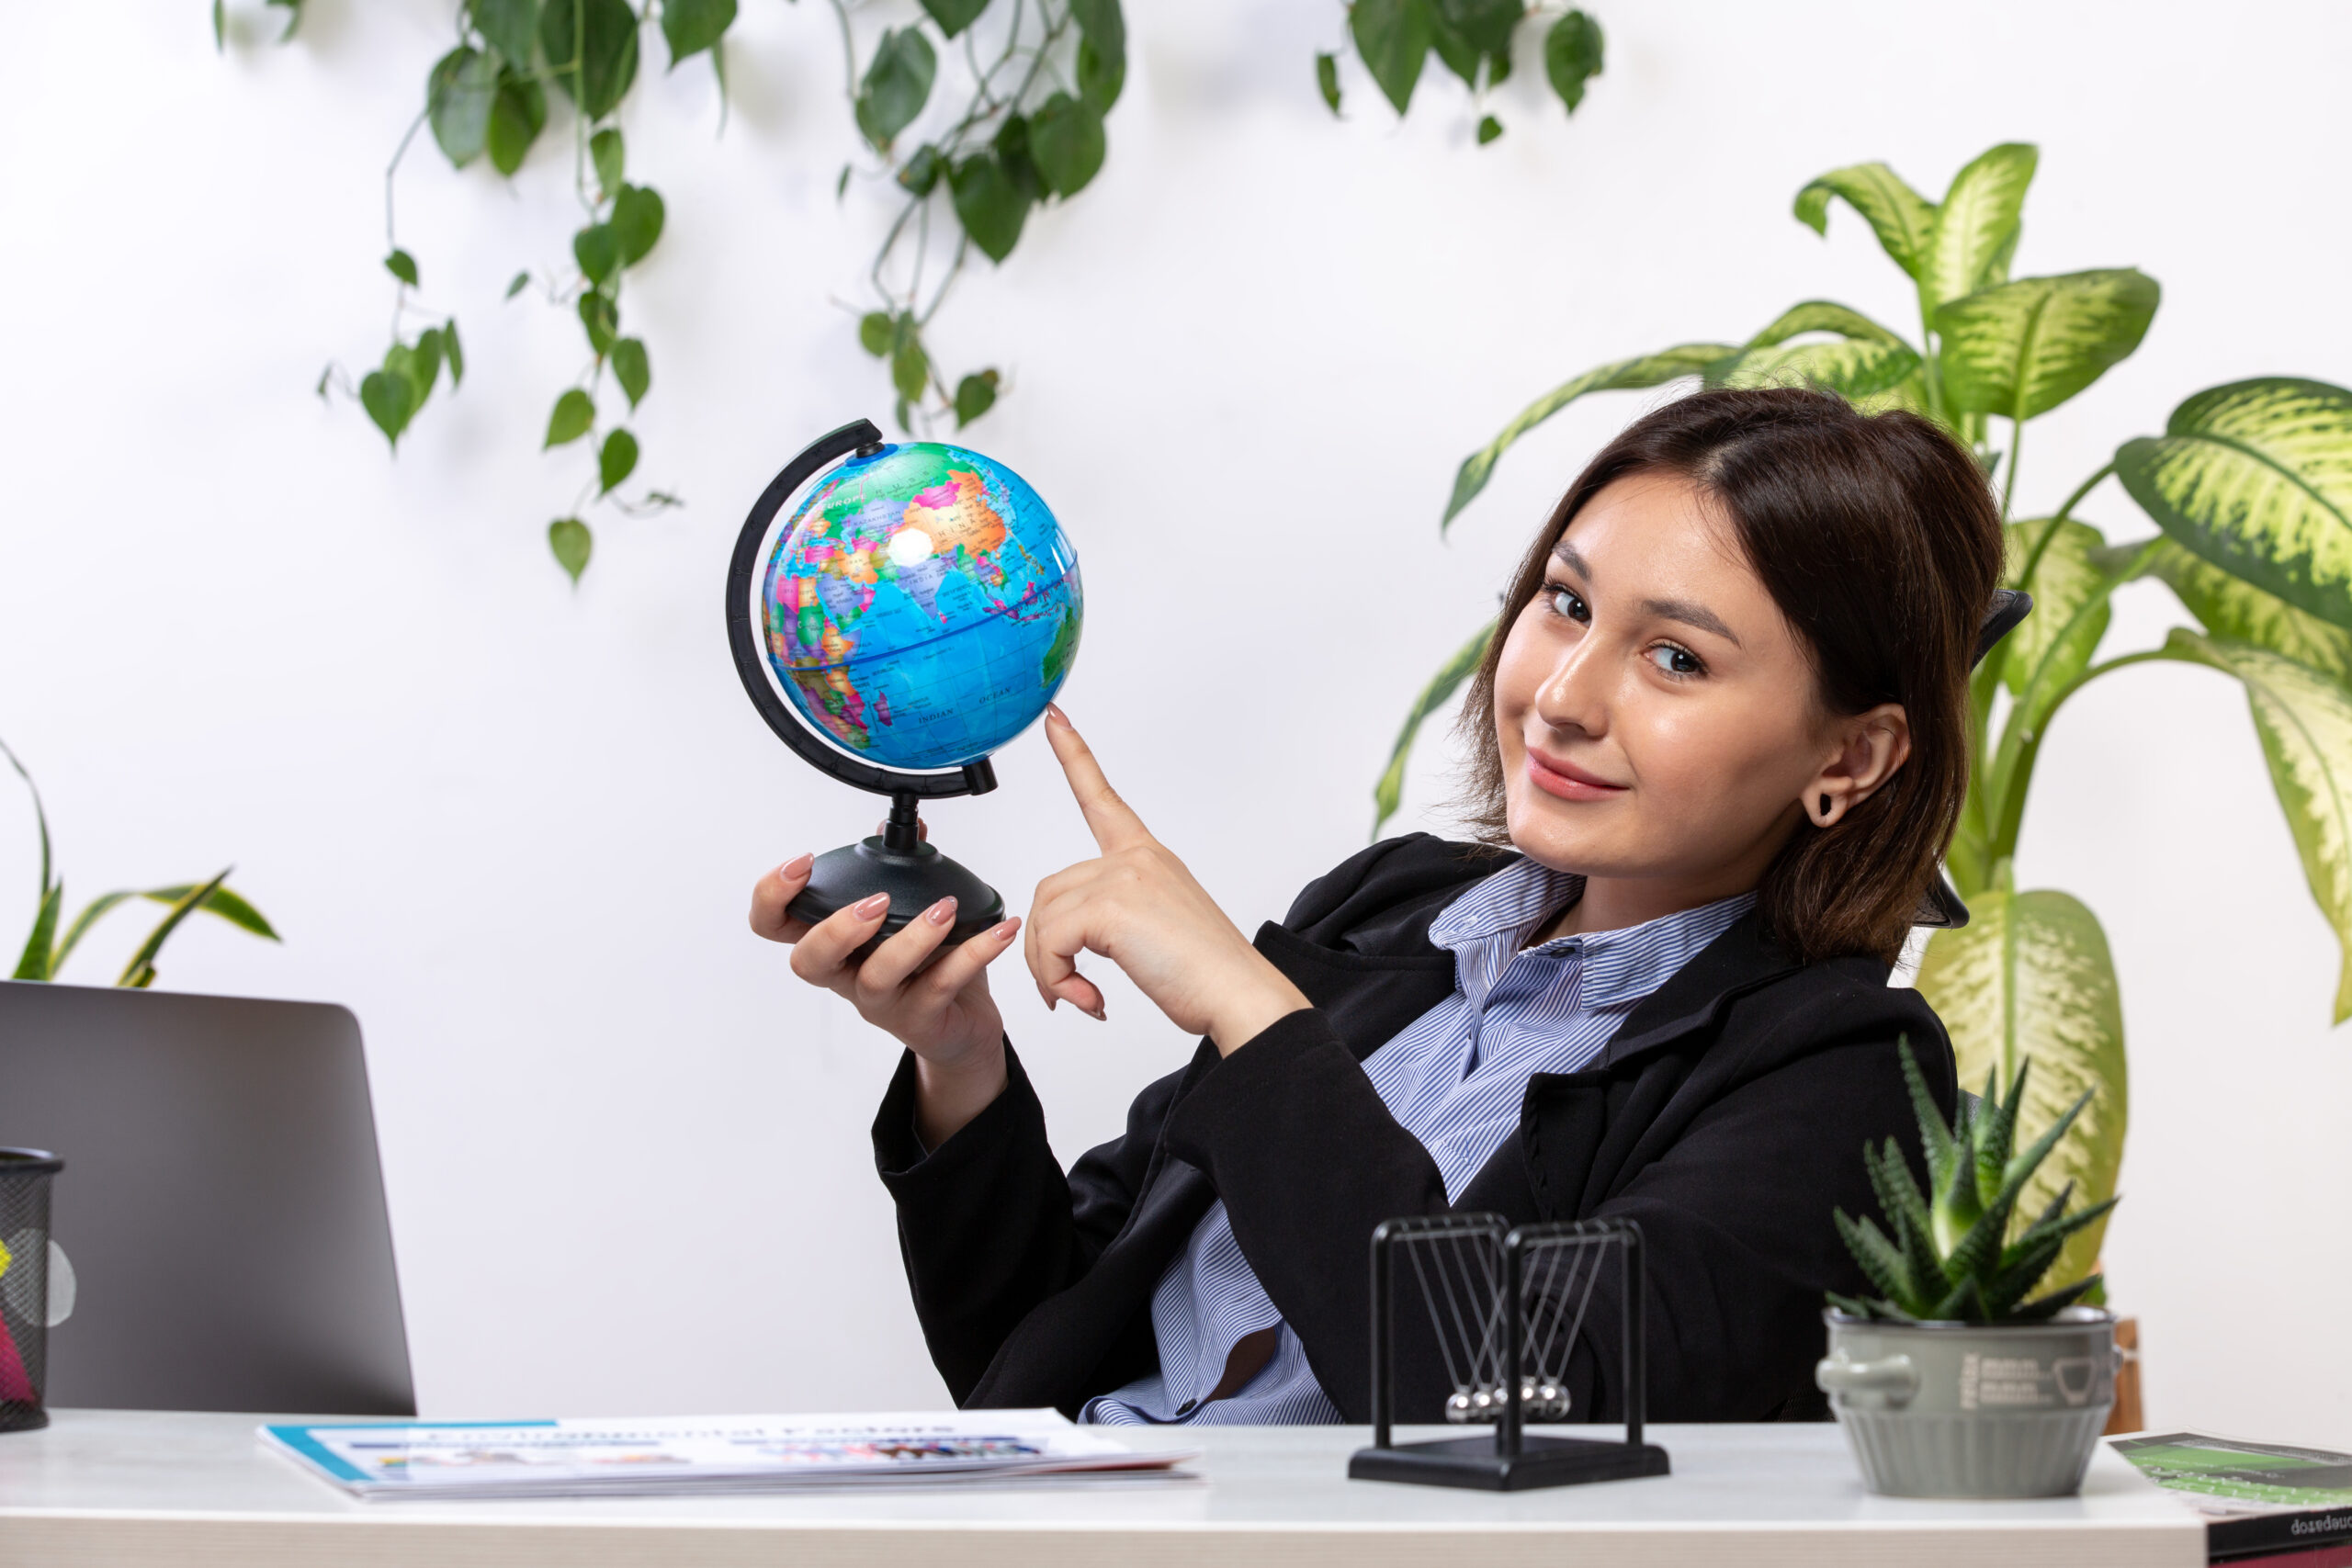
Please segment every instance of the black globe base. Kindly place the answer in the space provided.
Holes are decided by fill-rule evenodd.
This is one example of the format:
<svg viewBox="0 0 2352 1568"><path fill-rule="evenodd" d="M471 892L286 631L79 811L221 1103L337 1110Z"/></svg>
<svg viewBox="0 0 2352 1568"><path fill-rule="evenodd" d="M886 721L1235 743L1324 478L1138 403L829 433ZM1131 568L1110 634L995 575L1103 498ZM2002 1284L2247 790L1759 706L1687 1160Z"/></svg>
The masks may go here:
<svg viewBox="0 0 2352 1568"><path fill-rule="evenodd" d="M813 924L876 893L888 893L891 902L879 931L852 955L860 963L877 947L945 897L957 898L956 919L936 953L997 925L1004 917L1003 900L996 891L970 871L922 840L916 826L916 795L895 795L883 834L828 852L814 860L808 886L787 908L793 918Z"/></svg>

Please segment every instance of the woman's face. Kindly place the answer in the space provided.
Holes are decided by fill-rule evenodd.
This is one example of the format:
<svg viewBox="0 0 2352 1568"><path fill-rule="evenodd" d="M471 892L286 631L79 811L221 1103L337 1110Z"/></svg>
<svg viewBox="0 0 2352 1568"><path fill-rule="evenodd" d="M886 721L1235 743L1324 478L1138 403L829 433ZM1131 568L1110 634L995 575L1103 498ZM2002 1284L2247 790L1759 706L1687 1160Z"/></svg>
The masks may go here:
<svg viewBox="0 0 2352 1568"><path fill-rule="evenodd" d="M1729 526L1690 482L1671 475L1633 475L1607 486L1573 521L1546 565L1545 585L1509 629L1496 675L1495 709L1512 843L1539 863L1597 879L1647 879L1664 909L1751 888L1791 833L1822 823L1821 796L1831 796L1831 822L1884 781L1909 749L1902 708L1890 703L1854 718L1825 712L1804 647L1746 559Z"/></svg>

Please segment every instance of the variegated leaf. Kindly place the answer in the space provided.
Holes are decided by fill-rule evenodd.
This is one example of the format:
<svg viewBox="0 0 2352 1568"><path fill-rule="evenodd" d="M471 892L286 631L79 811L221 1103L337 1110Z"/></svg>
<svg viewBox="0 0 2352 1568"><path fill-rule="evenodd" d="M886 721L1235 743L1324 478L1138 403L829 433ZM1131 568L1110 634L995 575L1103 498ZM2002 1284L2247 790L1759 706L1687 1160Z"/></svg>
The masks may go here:
<svg viewBox="0 0 2352 1568"><path fill-rule="evenodd" d="M2311 891L2335 932L2344 955L2333 1018L2338 1024L2352 1017L2352 692L2322 671L2266 649L2176 628L2166 640L2166 654L2233 674L2244 683L2277 795L2290 825Z"/></svg>
<svg viewBox="0 0 2352 1568"><path fill-rule="evenodd" d="M1849 338L1907 346L1899 334L1860 312L1833 301L1812 300L1795 305L1743 345L1746 350L1770 346L1805 333L1828 333Z"/></svg>
<svg viewBox="0 0 2352 1568"><path fill-rule="evenodd" d="M2161 291L2156 281L2132 269L2111 269L2022 279L1984 288L1944 305L1934 317L1942 345L1941 365L1947 394L1957 410L1998 414L2021 422L2050 411L2077 394L2139 346L2157 307Z"/></svg>
<svg viewBox="0 0 2352 1568"><path fill-rule="evenodd" d="M2316 670L2343 684L2352 687L2352 632L2311 615L2190 553L2168 538L2160 536L2143 547L2147 556L2141 571L2165 581L2210 634L2266 649Z"/></svg>
<svg viewBox="0 0 2352 1568"><path fill-rule="evenodd" d="M1931 321L1939 306L2004 280L2020 225L2022 204L2035 171L2038 152L2030 144L2012 143L1993 147L1959 171L1939 207L1917 276L1924 314Z"/></svg>
<svg viewBox="0 0 2352 1568"><path fill-rule="evenodd" d="M2126 490L2165 532L2195 554L2321 619L2352 629L2352 391L2330 384L2293 378L2259 378L2213 388L2189 398L2172 412L2165 435L2128 441L2117 453L2116 468Z"/></svg>
<svg viewBox="0 0 2352 1568"><path fill-rule="evenodd" d="M2096 529L2076 520L2058 523L2052 535L2052 520L2040 519L2008 525L2004 583L2026 590L2033 597L2033 609L2002 641L1990 657L1999 659L2002 680L2013 694L2023 695L2039 671L2037 697L2045 707L2060 687L2088 666L2111 619L2106 569L2098 557L2105 540ZM2022 577L2030 559L2033 563L2030 581Z"/></svg>
<svg viewBox="0 0 2352 1568"><path fill-rule="evenodd" d="M1951 1032L1962 1086L1977 1091L1990 1070L2005 1093L2023 1061L2032 1060L2017 1134L2017 1146L2024 1147L2045 1133L2086 1088L2098 1093L2035 1174L2019 1201L2012 1232L2021 1232L2068 1182L2074 1182L2074 1206L2086 1207L2113 1195L2128 1121L2128 1083L2118 986L2104 932L2089 909L2067 893L2043 890L2012 894L1985 889L1970 898L1971 924L1934 933L1915 983ZM2093 1271L2105 1225L2101 1219L2072 1237L2035 1294L2069 1284Z"/></svg>
<svg viewBox="0 0 2352 1568"><path fill-rule="evenodd" d="M1908 275L1917 278L1933 231L1937 209L1882 162L1839 168L1815 179L1801 189L1795 199L1794 217L1826 237L1827 206L1833 197L1843 198L1871 224L1884 252Z"/></svg>
<svg viewBox="0 0 2352 1568"><path fill-rule="evenodd" d="M1490 444L1463 461L1441 525L1442 535L1454 517L1484 489L1499 457L1520 437L1584 395L1600 390L1653 388L1685 377L1701 375L1707 367L1737 351L1734 344L1687 344L1656 354L1622 360L1589 370L1554 389L1525 408Z"/></svg>
<svg viewBox="0 0 2352 1568"><path fill-rule="evenodd" d="M1933 417L1923 367L1886 389L1850 400L1860 412L1873 414L1899 410L1928 418Z"/></svg>
<svg viewBox="0 0 2352 1568"><path fill-rule="evenodd" d="M1707 383L1720 387L1818 387L1855 400L1883 392L1902 383L1922 362L1906 344L1871 339L1843 338L1831 341L1777 344L1743 351L1709 368Z"/></svg>
<svg viewBox="0 0 2352 1568"><path fill-rule="evenodd" d="M1377 839L1381 826L1398 809L1407 764L1421 727L1477 669L1498 626L1491 620L1449 659L1416 698L1392 750L1391 758L1374 790L1376 817L1372 836Z"/></svg>

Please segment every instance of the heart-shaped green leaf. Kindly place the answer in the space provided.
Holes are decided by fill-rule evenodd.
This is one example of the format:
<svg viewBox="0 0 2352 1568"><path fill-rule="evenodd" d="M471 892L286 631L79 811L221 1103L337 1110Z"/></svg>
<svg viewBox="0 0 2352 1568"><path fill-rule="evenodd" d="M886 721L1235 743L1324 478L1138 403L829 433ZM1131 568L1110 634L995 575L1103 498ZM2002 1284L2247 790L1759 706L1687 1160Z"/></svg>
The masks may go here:
<svg viewBox="0 0 2352 1568"><path fill-rule="evenodd" d="M1942 304L2004 280L2021 224L2022 204L2035 172L2038 152L2030 144L2010 143L1990 149L1959 171L1938 209L1917 276L1923 310L1930 319Z"/></svg>
<svg viewBox="0 0 2352 1568"><path fill-rule="evenodd" d="M539 39L553 82L592 122L611 114L632 85L639 63L639 16L626 0L546 0L540 17Z"/></svg>
<svg viewBox="0 0 2352 1568"><path fill-rule="evenodd" d="M1107 115L1122 93L1125 70L1125 54L1107 52L1092 37L1082 37L1076 54L1076 77L1081 99L1099 115Z"/></svg>
<svg viewBox="0 0 2352 1568"><path fill-rule="evenodd" d="M575 388L563 391L553 406L542 449L567 444L587 434L594 424L595 408L587 391Z"/></svg>
<svg viewBox="0 0 2352 1568"><path fill-rule="evenodd" d="M996 155L984 152L955 164L949 175L954 209L967 235L992 261L1001 263L1018 242L1032 200Z"/></svg>
<svg viewBox="0 0 2352 1568"><path fill-rule="evenodd" d="M437 61L428 79L428 118L435 139L453 165L462 167L484 151L499 76L497 62L491 56L462 45Z"/></svg>
<svg viewBox="0 0 2352 1568"><path fill-rule="evenodd" d="M599 356L606 355L613 346L618 329L617 308L611 298L602 292L593 291L580 297L577 307L579 316L593 352Z"/></svg>
<svg viewBox="0 0 2352 1568"><path fill-rule="evenodd" d="M633 337L617 340L613 346L609 359L616 378L633 410L644 396L650 385L650 366L645 347L641 340Z"/></svg>
<svg viewBox="0 0 2352 1568"><path fill-rule="evenodd" d="M921 0L922 8L939 27L944 36L952 39L979 17L987 8L989 0Z"/></svg>
<svg viewBox="0 0 2352 1568"><path fill-rule="evenodd" d="M1569 380L1528 406L1488 445L1462 462L1441 526L1442 534L1460 512L1484 489L1499 457L1520 437L1584 395L1600 390L1650 388L1705 373L1710 367L1738 351L1733 344L1685 344L1657 354L1634 357L1601 366Z"/></svg>
<svg viewBox="0 0 2352 1568"><path fill-rule="evenodd" d="M503 71L488 124L486 145L492 163L502 175L512 175L520 166L547 119L547 97L539 81Z"/></svg>
<svg viewBox="0 0 2352 1568"><path fill-rule="evenodd" d="M2352 629L2352 390L2317 381L2268 378L2223 385L2194 395L2174 411L2164 436L2129 441L2117 452L2116 468L2126 491L2170 536L2196 554L2305 612L2337 626Z"/></svg>
<svg viewBox="0 0 2352 1568"><path fill-rule="evenodd" d="M1566 112L1572 115L1580 105L1589 80L1603 73L1604 38L1599 22L1581 10L1571 10L1558 19L1545 34L1544 62L1547 79Z"/></svg>
<svg viewBox="0 0 2352 1568"><path fill-rule="evenodd" d="M861 131L877 151L888 152L894 138L918 117L926 103L936 73L936 56L927 39L916 28L886 30L870 62L854 107L854 116Z"/></svg>
<svg viewBox="0 0 2352 1568"><path fill-rule="evenodd" d="M662 28L671 56L671 69L695 54L716 47L737 17L738 0L662 0Z"/></svg>
<svg viewBox="0 0 2352 1568"><path fill-rule="evenodd" d="M443 350L449 370L453 389L462 383L464 372L464 358L454 317L445 321L439 330Z"/></svg>
<svg viewBox="0 0 2352 1568"><path fill-rule="evenodd" d="M590 156L603 199L610 199L621 187L625 178L626 147L622 132L617 129L609 127L596 132L590 140Z"/></svg>
<svg viewBox="0 0 2352 1568"><path fill-rule="evenodd" d="M910 330L900 335L892 355L891 367L893 386L900 398L910 402L920 401L928 385L930 374L930 362L920 338Z"/></svg>
<svg viewBox="0 0 2352 1568"><path fill-rule="evenodd" d="M1056 92L1028 117L1027 143L1029 152L1046 185L1057 196L1067 198L1084 187L1102 166L1107 143L1102 119L1090 107L1064 93Z"/></svg>
<svg viewBox="0 0 2352 1568"><path fill-rule="evenodd" d="M1833 197L1844 199L1870 224L1886 254L1908 275L1917 279L1932 234L1938 209L1882 162L1837 169L1815 179L1798 191L1793 215L1818 233L1826 235L1827 206Z"/></svg>
<svg viewBox="0 0 2352 1568"><path fill-rule="evenodd" d="M933 144L926 143L918 149L899 171L896 179L902 188L918 197L927 197L937 185L944 171L944 164L938 148Z"/></svg>
<svg viewBox="0 0 2352 1568"><path fill-rule="evenodd" d="M635 470L639 456L639 444L631 433L625 429L616 429L607 434L600 449L598 461L600 486L599 494L608 493L626 479Z"/></svg>
<svg viewBox="0 0 2352 1568"><path fill-rule="evenodd" d="M1405 114L1434 39L1430 0L1355 0L1350 10L1349 28L1359 55L1377 85L1399 115Z"/></svg>
<svg viewBox="0 0 2352 1568"><path fill-rule="evenodd" d="M358 396L365 411L396 450L397 441L409 423L415 405L414 396L405 378L394 371L374 370L362 378Z"/></svg>
<svg viewBox="0 0 2352 1568"><path fill-rule="evenodd" d="M2344 954L2333 1020L2340 1024L2352 1015L2352 692L2325 672L2268 649L2175 628L2164 649L2168 656L2222 671L2243 682L2277 795L2295 841L2311 892L2336 935Z"/></svg>
<svg viewBox="0 0 2352 1568"><path fill-rule="evenodd" d="M1950 1031L1962 1084L1973 1091L1992 1070L2003 1092L2014 1081L2020 1060L2032 1058L2015 1142L2030 1147L2086 1089L2097 1094L2025 1187L2013 1231L2020 1231L2071 1181L2077 1208L2102 1202L2114 1193L2128 1118L2128 1084L2119 991L2107 941L2095 915L2069 894L2045 890L2012 894L1988 888L1971 897L1968 926L1934 932L1915 984ZM2041 1288L2058 1289L2090 1275L2105 1228L2103 1218L2072 1236Z"/></svg>
<svg viewBox="0 0 2352 1568"><path fill-rule="evenodd" d="M1945 389L1954 407L1964 412L1996 413L2021 422L2050 411L2077 394L2140 346L2162 294L2157 281L2133 269L2109 269L2000 283L1948 303L1936 314Z"/></svg>
<svg viewBox="0 0 2352 1568"><path fill-rule="evenodd" d="M609 225L618 243L621 265L634 266L649 254L660 238L665 220L665 206L659 193L646 186L624 186L616 195Z"/></svg>
<svg viewBox="0 0 2352 1568"><path fill-rule="evenodd" d="M997 399L1001 378L997 370L991 368L965 376L958 384L955 398L955 413L959 430L981 417L992 407Z"/></svg>
<svg viewBox="0 0 2352 1568"><path fill-rule="evenodd" d="M611 225L598 222L580 230L574 235L572 247L575 259L582 273L593 284L601 286L612 277L620 266L620 244Z"/></svg>
<svg viewBox="0 0 2352 1568"><path fill-rule="evenodd" d="M383 264L388 271L401 282L411 287L418 286L419 274L416 263L411 254L401 248L395 247L385 256Z"/></svg>
<svg viewBox="0 0 2352 1568"><path fill-rule="evenodd" d="M485 39L510 64L525 72L530 68L535 54L538 19L538 0L469 0L468 11Z"/></svg>
<svg viewBox="0 0 2352 1568"><path fill-rule="evenodd" d="M1110 58L1123 61L1125 53L1125 33L1121 0L1069 0L1069 12L1080 28L1083 39L1094 44Z"/></svg>
<svg viewBox="0 0 2352 1568"><path fill-rule="evenodd" d="M590 559L593 549L593 536L587 525L577 517L558 519L549 525L548 535L551 552L576 586Z"/></svg>
<svg viewBox="0 0 2352 1568"><path fill-rule="evenodd" d="M874 357L882 358L888 355L896 340L896 320L889 312L873 311L862 317L859 326L859 337L862 347Z"/></svg>

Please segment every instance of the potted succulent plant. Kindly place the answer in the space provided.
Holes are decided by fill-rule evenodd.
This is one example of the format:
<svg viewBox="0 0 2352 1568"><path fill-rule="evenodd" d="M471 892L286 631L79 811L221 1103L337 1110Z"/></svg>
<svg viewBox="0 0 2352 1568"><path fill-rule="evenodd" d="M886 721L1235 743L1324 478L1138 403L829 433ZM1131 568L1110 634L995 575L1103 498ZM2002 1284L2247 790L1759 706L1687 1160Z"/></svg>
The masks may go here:
<svg viewBox="0 0 2352 1568"><path fill-rule="evenodd" d="M2097 1275L2032 1298L2072 1235L2103 1218L2114 1198L2069 1214L2070 1183L2027 1225L2013 1224L2021 1193L2096 1091L2086 1091L2027 1149L2012 1152L2031 1063L2021 1063L2004 1100L1988 1076L1983 1099L1963 1095L1952 1124L1945 1125L1905 1039L1899 1046L1926 1155L1930 1191L1924 1196L1896 1140L1863 1154L1887 1227L1836 1211L1838 1230L1878 1297L1829 1296L1828 1352L1815 1371L1871 1491L1898 1496L2018 1497L2064 1495L2077 1490L2113 1404L2117 1358L2112 1314L2076 1303L2099 1282Z"/></svg>

